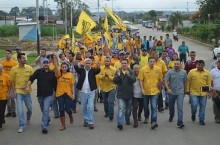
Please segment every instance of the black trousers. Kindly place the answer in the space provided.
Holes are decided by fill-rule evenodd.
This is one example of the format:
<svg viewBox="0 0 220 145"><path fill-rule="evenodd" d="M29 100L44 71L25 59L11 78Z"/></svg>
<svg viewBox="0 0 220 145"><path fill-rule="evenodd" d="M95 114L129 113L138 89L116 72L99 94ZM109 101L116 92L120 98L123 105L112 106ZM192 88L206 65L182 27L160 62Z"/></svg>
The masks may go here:
<svg viewBox="0 0 220 145"><path fill-rule="evenodd" d="M141 114L143 110L143 98L137 98L133 97L132 101L133 109L132 107L132 112L134 123L137 123L138 122L138 118L141 118Z"/></svg>
<svg viewBox="0 0 220 145"><path fill-rule="evenodd" d="M162 109L163 107L163 97L161 91L160 94L158 96L158 109Z"/></svg>
<svg viewBox="0 0 220 145"><path fill-rule="evenodd" d="M5 112L7 103L7 100L0 100L0 128L1 128L5 118L4 117Z"/></svg>

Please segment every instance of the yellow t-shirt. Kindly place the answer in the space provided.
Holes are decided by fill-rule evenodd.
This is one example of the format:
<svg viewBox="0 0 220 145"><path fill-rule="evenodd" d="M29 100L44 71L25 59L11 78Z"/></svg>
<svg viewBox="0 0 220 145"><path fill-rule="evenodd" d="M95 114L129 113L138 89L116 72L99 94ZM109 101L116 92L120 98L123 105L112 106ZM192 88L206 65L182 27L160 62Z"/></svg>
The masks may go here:
<svg viewBox="0 0 220 145"><path fill-rule="evenodd" d="M114 89L116 85L113 83L113 80L116 70L114 67L110 66L110 68L106 68L105 66L103 67L101 67L101 71L98 76L100 83L101 90L105 92L109 92L110 90ZM109 78L105 77L105 73L106 74L110 77Z"/></svg>
<svg viewBox="0 0 220 145"><path fill-rule="evenodd" d="M169 70L170 69L174 68L174 61L170 61L168 65Z"/></svg>
<svg viewBox="0 0 220 145"><path fill-rule="evenodd" d="M0 75L0 89L1 87L0 92L0 100L7 100L8 98L7 99L8 95L7 97L9 89L11 84L10 83L9 76L7 74L3 73L1 74Z"/></svg>
<svg viewBox="0 0 220 145"><path fill-rule="evenodd" d="M136 43L132 40L127 40L126 43L126 47L127 51L131 52L129 51L131 51L131 48L132 50L135 44Z"/></svg>
<svg viewBox="0 0 220 145"><path fill-rule="evenodd" d="M114 66L115 63L119 61L120 60L116 58L112 58L111 61L111 66Z"/></svg>
<svg viewBox="0 0 220 145"><path fill-rule="evenodd" d="M28 85L27 84L31 75L33 74L33 68L31 66L27 65L23 66L25 67L21 67L18 65L14 67L13 67L10 72L10 76L9 77L12 82L14 82L16 93L24 94L31 93L32 90L28 91L28 92L24 90L24 87Z"/></svg>
<svg viewBox="0 0 220 145"><path fill-rule="evenodd" d="M152 68L151 68L148 66L150 65L146 66L141 69L139 74L138 77L141 80L139 81L143 81L143 87L145 91L145 95L156 95L161 91L159 90L157 85L159 81L162 81L162 77L163 77L161 70L159 67L155 66Z"/></svg>
<svg viewBox="0 0 220 145"><path fill-rule="evenodd" d="M202 71L198 71L198 69L196 68L194 69L193 69L188 73L187 82L187 87L186 92L190 92L190 95L201 96L207 96L207 92L203 92L199 89L203 86L211 86L211 75L209 71L205 69Z"/></svg>
<svg viewBox="0 0 220 145"><path fill-rule="evenodd" d="M105 62L105 56L98 57L100 56L97 55L95 56L94 57L94 64L96 68L96 64L99 62L100 62L100 66L104 66Z"/></svg>
<svg viewBox="0 0 220 145"><path fill-rule="evenodd" d="M60 97L62 95L66 93L69 97L73 99L73 87L75 80L73 74L69 72L65 73L62 73L62 76L60 71L59 70L56 74L57 80L57 84L56 97Z"/></svg>
<svg viewBox="0 0 220 145"><path fill-rule="evenodd" d="M140 55L142 56L139 56L139 62L140 68L142 68L148 64L148 62L149 54L145 55L147 56Z"/></svg>
<svg viewBox="0 0 220 145"><path fill-rule="evenodd" d="M125 49L123 47L123 43L121 42L120 41L117 45L117 49L120 50Z"/></svg>
<svg viewBox="0 0 220 145"><path fill-rule="evenodd" d="M155 66L158 66L161 70L164 77L165 73L166 75L167 69L165 62L163 60L159 59L155 64Z"/></svg>
<svg viewBox="0 0 220 145"><path fill-rule="evenodd" d="M5 72L8 76L9 75L12 68L13 67L17 65L18 65L17 61L11 59L11 60L8 61L6 60L1 61L0 64L4 65L3 66L4 74Z"/></svg>

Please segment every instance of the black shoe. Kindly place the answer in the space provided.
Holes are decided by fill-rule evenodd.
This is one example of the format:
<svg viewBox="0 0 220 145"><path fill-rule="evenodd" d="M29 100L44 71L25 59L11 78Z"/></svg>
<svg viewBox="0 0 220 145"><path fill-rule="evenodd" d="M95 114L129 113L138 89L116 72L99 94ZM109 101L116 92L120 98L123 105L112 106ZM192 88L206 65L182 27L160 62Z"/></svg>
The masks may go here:
<svg viewBox="0 0 220 145"><path fill-rule="evenodd" d="M130 125L131 124L130 121L126 121L126 125Z"/></svg>
<svg viewBox="0 0 220 145"><path fill-rule="evenodd" d="M158 124L156 123L152 123L151 125L151 129L154 129L158 127Z"/></svg>
<svg viewBox="0 0 220 145"><path fill-rule="evenodd" d="M104 117L109 117L106 113Z"/></svg>
<svg viewBox="0 0 220 145"><path fill-rule="evenodd" d="M192 115L191 118L192 121L195 121L196 119L195 115Z"/></svg>
<svg viewBox="0 0 220 145"><path fill-rule="evenodd" d="M138 122L135 122L133 125L134 128L137 128L138 126Z"/></svg>
<svg viewBox="0 0 220 145"><path fill-rule="evenodd" d="M73 113L77 113L76 109L73 109L72 113L73 111Z"/></svg>
<svg viewBox="0 0 220 145"><path fill-rule="evenodd" d="M181 129L186 126L182 123L181 124L177 124L177 127Z"/></svg>
<svg viewBox="0 0 220 145"><path fill-rule="evenodd" d="M173 122L173 117L170 116L169 118L169 122Z"/></svg>
<svg viewBox="0 0 220 145"><path fill-rule="evenodd" d="M165 104L165 109L168 109L168 103Z"/></svg>
<svg viewBox="0 0 220 145"><path fill-rule="evenodd" d="M4 116L6 117L10 117L11 115L11 113L8 113Z"/></svg>
<svg viewBox="0 0 220 145"><path fill-rule="evenodd" d="M199 124L204 126L205 124L205 122L204 121L200 121Z"/></svg>
<svg viewBox="0 0 220 145"><path fill-rule="evenodd" d="M158 110L159 112L163 112L164 110L164 108L159 108Z"/></svg>
<svg viewBox="0 0 220 145"><path fill-rule="evenodd" d="M4 120L3 119L2 124L5 124L7 122Z"/></svg>
<svg viewBox="0 0 220 145"><path fill-rule="evenodd" d="M142 120L141 116L138 116L138 121L142 121Z"/></svg>
<svg viewBox="0 0 220 145"><path fill-rule="evenodd" d="M84 122L83 126L86 127L88 127L88 123L84 121Z"/></svg>
<svg viewBox="0 0 220 145"><path fill-rule="evenodd" d="M117 127L119 130L123 130L123 125L117 125Z"/></svg>
<svg viewBox="0 0 220 145"><path fill-rule="evenodd" d="M12 112L12 115L10 116L15 117L17 116L15 112Z"/></svg>
<svg viewBox="0 0 220 145"><path fill-rule="evenodd" d="M48 131L45 127L43 130L42 128L42 133L45 134L49 133L48 132Z"/></svg>
<svg viewBox="0 0 220 145"><path fill-rule="evenodd" d="M97 112L99 110L95 107L94 106L94 111Z"/></svg>
<svg viewBox="0 0 220 145"><path fill-rule="evenodd" d="M59 118L59 115L55 115L54 117L55 119Z"/></svg>
<svg viewBox="0 0 220 145"><path fill-rule="evenodd" d="M113 119L113 117L109 117L109 120L112 121Z"/></svg>

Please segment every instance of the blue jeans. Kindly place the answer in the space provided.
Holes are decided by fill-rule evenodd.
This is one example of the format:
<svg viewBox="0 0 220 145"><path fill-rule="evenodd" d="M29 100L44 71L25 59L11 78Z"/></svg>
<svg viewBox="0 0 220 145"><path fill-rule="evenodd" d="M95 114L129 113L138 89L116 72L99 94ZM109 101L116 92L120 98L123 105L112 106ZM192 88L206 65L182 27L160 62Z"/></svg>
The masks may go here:
<svg viewBox="0 0 220 145"><path fill-rule="evenodd" d="M76 110L76 108L78 97L78 92L79 92L77 88L76 89L76 84L75 82L74 91L75 93L75 97L73 101L72 100L71 108L72 110Z"/></svg>
<svg viewBox="0 0 220 145"><path fill-rule="evenodd" d="M199 106L199 119L200 121L204 121L205 119L205 110L207 101L207 97L203 96L198 96L192 95L190 96L191 100L191 113L192 115L196 115L197 109L198 104Z"/></svg>
<svg viewBox="0 0 220 145"><path fill-rule="evenodd" d="M47 128L48 124L48 121L50 117L49 116L49 108L51 103L53 99L53 96L49 96L45 97L38 97L38 101L41 109L41 111L43 115L42 114L42 119L41 123L42 129L45 128Z"/></svg>
<svg viewBox="0 0 220 145"><path fill-rule="evenodd" d="M32 104L31 95L29 94L16 94L16 99L17 109L19 124L19 128L25 128L26 120L30 120L32 113ZM27 113L26 114L27 118L25 119L23 108L23 102L24 102L27 109Z"/></svg>
<svg viewBox="0 0 220 145"><path fill-rule="evenodd" d="M178 114L178 118L177 125L179 125L183 123L183 106L184 94L177 95L173 95L169 94L169 109L170 117L174 117L175 113L175 107L174 109L176 99L177 101L177 106Z"/></svg>
<svg viewBox="0 0 220 145"><path fill-rule="evenodd" d="M125 117L126 122L130 122L131 111L132 103L132 98L130 99L118 99L118 118L117 116L118 125L123 125L124 119Z"/></svg>
<svg viewBox="0 0 220 145"><path fill-rule="evenodd" d="M103 97L104 103L104 108L105 114L109 116L110 117L114 117L114 107L115 93L116 93L115 89L113 89L108 92L103 92L103 91L101 92Z"/></svg>
<svg viewBox="0 0 220 145"><path fill-rule="evenodd" d="M145 112L145 116L147 119L149 115L149 111L148 107L150 101L151 107L151 123L156 123L157 121L157 107L158 99L158 95L145 95L143 96L144 102L144 108Z"/></svg>
<svg viewBox="0 0 220 145"><path fill-rule="evenodd" d="M93 124L94 122L94 105L95 91L87 93L86 93L79 91L79 94L81 98L82 109L84 122L85 122L89 124Z"/></svg>
<svg viewBox="0 0 220 145"><path fill-rule="evenodd" d="M58 97L57 96L59 107L59 109L60 117L64 117L65 115L65 110L69 116L70 115L72 114L71 108L72 100L66 93L62 95Z"/></svg>

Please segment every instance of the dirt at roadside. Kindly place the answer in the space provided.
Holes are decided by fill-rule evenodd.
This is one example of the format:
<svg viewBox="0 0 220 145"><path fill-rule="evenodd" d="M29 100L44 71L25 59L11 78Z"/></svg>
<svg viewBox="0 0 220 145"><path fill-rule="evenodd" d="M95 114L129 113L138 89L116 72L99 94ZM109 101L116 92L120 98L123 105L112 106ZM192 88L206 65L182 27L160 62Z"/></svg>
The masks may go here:
<svg viewBox="0 0 220 145"><path fill-rule="evenodd" d="M36 50L37 44L37 42L20 42L18 37L5 37L7 38L0 37L0 48L1 48L5 49L7 46L7 49L11 47L11 49L15 49L13 48L18 45L21 46L23 51L31 51ZM53 41L53 38L51 37L42 37L40 41L40 48L43 48L47 50L51 50L51 51L55 49L56 49L57 45L57 41Z"/></svg>

